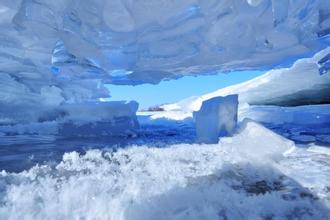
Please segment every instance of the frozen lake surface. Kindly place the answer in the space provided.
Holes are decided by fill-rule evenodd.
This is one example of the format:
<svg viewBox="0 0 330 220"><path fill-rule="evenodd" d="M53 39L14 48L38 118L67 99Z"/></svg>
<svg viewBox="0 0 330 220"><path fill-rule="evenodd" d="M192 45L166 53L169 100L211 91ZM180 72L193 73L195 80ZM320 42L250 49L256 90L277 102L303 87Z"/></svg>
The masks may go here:
<svg viewBox="0 0 330 220"><path fill-rule="evenodd" d="M152 116L165 114L161 112L149 112L140 114L138 118L141 126L138 136L133 138L113 137L77 138L66 138L50 135L27 135L1 136L0 143L0 170L16 172L28 169L37 164L52 163L59 162L65 152L78 151L76 152L83 153L91 149L110 149L115 150L119 148L126 148L133 145L156 147L164 147L175 144L192 144L196 142L196 134L192 118L187 117L183 120L174 120L168 117L160 117L152 120ZM272 121L263 122L264 126L304 147L310 144L315 144L330 147L330 123L314 124L309 124L307 119L306 123L300 124L287 122L279 123L272 123ZM280 108L262 107L256 107L246 113L246 117L260 119L260 116L256 117L261 111L266 118L277 118L274 116L280 114L277 112L284 111ZM329 118L330 110L328 114L324 113L330 106L326 105L320 109L321 113ZM308 114L317 117L315 110Z"/></svg>

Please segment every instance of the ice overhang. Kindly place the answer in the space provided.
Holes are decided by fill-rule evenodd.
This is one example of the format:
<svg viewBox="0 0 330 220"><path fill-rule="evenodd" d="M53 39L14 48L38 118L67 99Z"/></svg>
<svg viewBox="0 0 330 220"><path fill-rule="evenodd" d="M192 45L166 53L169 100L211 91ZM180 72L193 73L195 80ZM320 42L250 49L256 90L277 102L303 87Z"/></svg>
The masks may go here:
<svg viewBox="0 0 330 220"><path fill-rule="evenodd" d="M264 69L281 63L285 60L294 60L298 57L306 56L329 45L327 38L330 33L330 2L322 0L281 0L172 0L83 0L2 0L0 4L0 21L1 37L0 59L5 62L0 65L3 72L34 71L60 79L100 79L105 83L124 84L157 83L161 80L177 78L186 75L209 74L215 71L226 71L244 69Z"/></svg>

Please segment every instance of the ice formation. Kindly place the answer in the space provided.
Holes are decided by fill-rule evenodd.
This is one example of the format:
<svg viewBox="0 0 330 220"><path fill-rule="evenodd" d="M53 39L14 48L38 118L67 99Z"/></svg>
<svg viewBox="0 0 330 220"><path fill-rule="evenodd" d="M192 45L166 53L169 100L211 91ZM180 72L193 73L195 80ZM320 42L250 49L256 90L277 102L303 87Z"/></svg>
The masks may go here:
<svg viewBox="0 0 330 220"><path fill-rule="evenodd" d="M294 143L279 135L273 132L271 132L263 126L249 119L245 119L240 125L242 130L233 138L228 137L226 138L222 138L219 143L223 144L227 148L233 146L237 147L241 145L241 148L237 151L244 157L253 158L257 160L261 158L264 160L271 159L275 161L279 161L284 158L284 156L289 154L294 151L295 147ZM266 142L260 142L260 136L264 141Z"/></svg>
<svg viewBox="0 0 330 220"><path fill-rule="evenodd" d="M221 89L201 96L188 98L176 103L160 106L167 111L182 111L186 112L199 111L203 101L213 97L230 95L231 94L238 94L240 103L247 103L252 104L290 106L325 103L330 103L330 75L327 68L330 51L330 46L314 55L312 58L308 58L300 59L294 63L292 67L288 68L283 68L271 70L261 76L246 82ZM319 73L321 68L323 68L323 74Z"/></svg>
<svg viewBox="0 0 330 220"><path fill-rule="evenodd" d="M109 82L131 84L145 82L156 82L162 79L174 78L183 74L198 73L206 69L211 70L259 67L279 63L287 58L318 50L324 44L319 40L329 34L329 18L330 5L328 1L318 0L285 0L281 4L273 0L199 0L173 0L170 5L166 0L127 1L123 0L61 0L54 2L50 0L3 0L0 4L2 39L2 60L11 61L4 66L12 71L37 69L45 75L51 67L53 74L71 78L102 78Z"/></svg>
<svg viewBox="0 0 330 220"><path fill-rule="evenodd" d="M68 104L95 103L101 98L109 97L109 91L104 87L104 83L123 84L157 83L161 80L175 79L184 75L199 74L208 74L213 71L269 67L286 59L309 54L325 47L330 26L330 5L328 1L318 0L284 0L283 5L273 0L198 0L173 0L170 5L166 0L149 0L141 1L119 0L48 0L1 0L0 5L0 72L0 124L13 124L52 120L58 116L56 110ZM319 64L322 75L328 69L329 63L325 58Z"/></svg>
<svg viewBox="0 0 330 220"><path fill-rule="evenodd" d="M6 112L9 110L4 108L0 109L0 116L6 116L7 121L2 121L0 128L1 133L9 135L28 134L59 135L63 137L88 137L105 136L109 135L114 136L134 136L139 125L136 115L136 112L139 104L133 101L128 103L124 102L88 102L68 104L64 104L46 109L34 109L32 106L31 109L26 109L22 106L13 106L17 107L16 111L12 111ZM17 111L23 111L17 113Z"/></svg>
<svg viewBox="0 0 330 220"><path fill-rule="evenodd" d="M225 97L215 97L205 101L202 104L201 109L193 114L196 126L197 140L202 143L218 143L219 137L231 135L234 131L236 127L237 121L238 97L237 95L230 95Z"/></svg>

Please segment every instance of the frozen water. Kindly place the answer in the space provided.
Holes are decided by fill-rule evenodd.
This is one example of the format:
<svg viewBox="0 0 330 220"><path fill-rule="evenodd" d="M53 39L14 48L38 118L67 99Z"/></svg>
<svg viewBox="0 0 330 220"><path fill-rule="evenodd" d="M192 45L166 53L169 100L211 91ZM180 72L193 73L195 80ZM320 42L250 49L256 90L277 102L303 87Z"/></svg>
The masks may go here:
<svg viewBox="0 0 330 220"><path fill-rule="evenodd" d="M219 137L231 135L236 127L237 121L238 98L237 94L224 97L215 97L211 99L207 100L203 102L201 108L198 112L194 112L193 116L195 121L196 127L197 138L199 142L206 143L217 143Z"/></svg>
<svg viewBox="0 0 330 220"><path fill-rule="evenodd" d="M326 103L330 103L330 77L330 73L319 74L320 62L325 63L330 52L330 48L327 48L314 55L312 58L301 59L295 62L292 67L288 68L275 69L268 72L261 76L246 82L221 89L211 93L196 97L191 97L176 103L160 106L167 111L172 111L179 110L187 112L198 111L203 101L213 97L230 95L231 94L239 94L239 103L243 104L245 103L263 105L276 105L291 106L313 104Z"/></svg>
<svg viewBox="0 0 330 220"><path fill-rule="evenodd" d="M13 73L25 69L33 70L43 76L47 76L50 69L56 74L76 80L75 77L96 78L120 84L135 84L145 82L156 83L163 79L175 78L184 74L200 74L208 70L226 70L263 67L279 63L288 58L294 58L324 47L323 38L329 34L329 16L330 6L327 0L302 0L298 2L291 0L286 0L281 3L270 0L239 0L234 2L230 0L219 1L213 0L175 0L168 4L167 0L157 1L153 0L141 1L106 0L60 0L55 3L50 0L2 0L0 4L1 28L3 35L1 39L3 45L1 59L8 62L2 64L8 72ZM118 75L118 70L122 70L122 74Z"/></svg>
<svg viewBox="0 0 330 220"><path fill-rule="evenodd" d="M22 113L10 112L13 114L9 121L3 121L0 130L3 134L10 135L34 134L45 135L58 135L64 137L77 136L84 137L107 136L120 136L135 135L139 125L137 120L136 113L139 104L133 101L128 103L124 102L89 102L70 104L63 104L52 109L46 112L40 112L40 109L36 110L31 108L31 113L35 118L28 117L29 115L23 115ZM24 114L26 109L22 108ZM19 107L18 111L22 109ZM8 117L8 113L5 113ZM20 117L14 117L18 115Z"/></svg>
<svg viewBox="0 0 330 220"><path fill-rule="evenodd" d="M241 153L243 157L247 157L257 159L261 159L265 160L270 158L274 160L278 160L283 159L283 156L288 154L294 150L294 143L279 135L269 130L263 126L257 123L247 119L241 124L241 132L234 137L236 138L224 138L220 139L220 143L226 146L234 146L236 147L241 145L241 149L239 149L239 153ZM259 138L262 137L262 139Z"/></svg>

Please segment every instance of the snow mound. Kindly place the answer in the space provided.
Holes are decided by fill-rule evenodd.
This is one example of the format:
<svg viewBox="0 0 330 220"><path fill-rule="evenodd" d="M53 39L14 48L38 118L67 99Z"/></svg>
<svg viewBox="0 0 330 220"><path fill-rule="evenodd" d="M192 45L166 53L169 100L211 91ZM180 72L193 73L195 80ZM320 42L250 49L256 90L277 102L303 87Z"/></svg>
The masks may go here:
<svg viewBox="0 0 330 220"><path fill-rule="evenodd" d="M219 136L227 136L233 134L236 127L237 121L238 95L231 95L224 97L217 97L204 101L201 108L198 112L194 112L194 118L196 126L197 140L202 143L217 143Z"/></svg>
<svg viewBox="0 0 330 220"><path fill-rule="evenodd" d="M42 166L36 166L29 170L19 173L9 173L3 170L0 174L0 219L7 219L112 219L116 220L127 219L254 219L276 218L280 219L291 218L327 219L329 215L328 209L323 203L326 199L318 200L318 195L307 189L301 184L283 173L280 168L272 159L267 160L268 156L273 154L277 155L285 150L285 146L290 146L287 141L276 136L271 132L252 122L248 122L240 134L214 145L176 145L165 148L141 147L133 147L111 151L90 150L82 156L76 152L66 153L60 163L55 166L46 165Z"/></svg>

